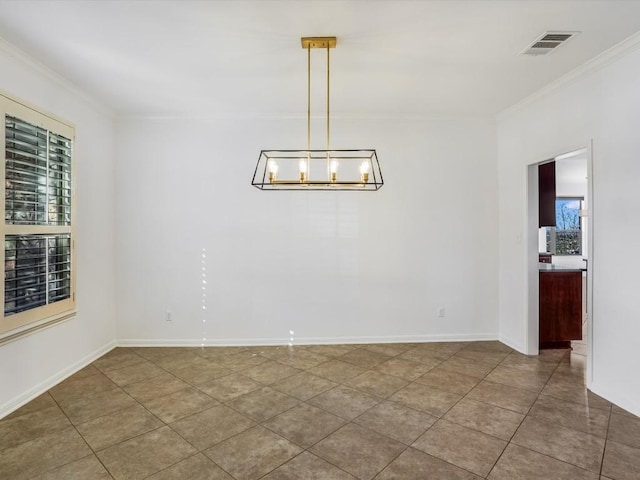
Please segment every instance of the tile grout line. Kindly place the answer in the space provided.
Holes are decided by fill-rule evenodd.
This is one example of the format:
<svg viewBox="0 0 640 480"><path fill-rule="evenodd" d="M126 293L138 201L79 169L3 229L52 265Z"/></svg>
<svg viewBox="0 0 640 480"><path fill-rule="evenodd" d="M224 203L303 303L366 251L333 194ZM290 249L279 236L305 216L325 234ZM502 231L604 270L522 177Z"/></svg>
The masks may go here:
<svg viewBox="0 0 640 480"><path fill-rule="evenodd" d="M483 381L497 368L498 368L511 352L509 352L505 358L497 364L487 373L480 380L474 387L465 394L456 402L444 413L439 417L437 421L424 432L419 436L423 435L433 427L438 421L438 420L451 421L449 420L444 419L444 418L451 410L466 398L477 385ZM495 465L504 452L509 443L510 442L506 442L506 444L502 451L498 457L489 471L489 473L483 478L487 478L495 466ZM474 475L478 475L476 473L458 465L456 465L441 458L439 459L453 466L467 471ZM480 433L486 434L486 433L463 425L461 425L455 422L450 422L452 423L463 427L464 428L468 428L474 431L476 431ZM456 352L440 363L443 363L452 358L456 356L456 354L460 352L462 349L460 351ZM461 375L465 375L458 372L452 372ZM492 435L487 434L488 435L497 438ZM461 358L467 358L465 357L458 357ZM480 403L485 403L486 405L485 401ZM500 440L504 441L505 440L499 439ZM485 362L480 362L483 363L487 363ZM434 458L438 458L440 457L436 457ZM428 452L427 455L429 455ZM486 404L489 405L491 404Z"/></svg>
<svg viewBox="0 0 640 480"><path fill-rule="evenodd" d="M451 410L466 398L469 394L475 387L475 385L470 391L465 394L440 417L439 420L444 418ZM507 442L505 446L489 471L489 473L485 476L482 478L487 478L491 471L495 466L495 465L498 461L504 452L509 443ZM487 378L504 360L504 358L500 363L494 366L476 385L476 386L481 382ZM459 468L464 468L457 465L451 464ZM454 356L456 355L454 354L447 359L448 360ZM470 429L475 431L479 431L478 430L470 428ZM459 425L465 428L469 428L465 426L461 425ZM477 475L475 472L471 472L472 474ZM451 422L453 423L457 425L455 422ZM465 469L465 470L470 471L470 470ZM479 433L483 433L485 432L481 432ZM436 422L435 421L434 426ZM444 420L447 421L449 420ZM440 459L443 460L445 459Z"/></svg>
<svg viewBox="0 0 640 480"><path fill-rule="evenodd" d="M553 376L556 372L563 360L567 355L571 356L571 351L569 351L564 355L563 355L557 363L556 366L544 386L537 395L535 400L532 404L519 426L518 431L526 418L530 416L531 410L541 396L544 389L548 384L551 380ZM586 472L595 473L583 467L561 459L555 457L550 455L527 447L523 447L519 445L514 443L513 445L529 450L552 459L582 470ZM601 460L600 469L600 473L602 469L602 462ZM549 395L550 397L558 399L559 398ZM611 417L611 413L609 416L609 424ZM517 429L512 438L517 433ZM581 433L589 434L585 432L581 432ZM605 438L605 446L606 444L606 436ZM495 463L492 469L495 468ZM509 444L512 443L510 439ZM604 456L604 449L603 451L603 458ZM612 409L611 405L609 409ZM538 421L544 421L543 419ZM563 428L569 428L568 426ZM585 385L585 390L587 390L586 387ZM571 403L576 403L574 402L568 402ZM560 398L559 400L564 400Z"/></svg>
<svg viewBox="0 0 640 480"><path fill-rule="evenodd" d="M163 421L163 420L156 416L163 424L179 437L196 450L195 454L188 457L183 458L172 464L167 466L163 469L153 473L144 478L148 478L164 470L167 470L187 459L195 456L201 454L224 472L228 474L230 477L235 478L231 473L227 471L220 465L215 462L204 453L203 451L211 447L207 447L201 450L201 449L194 445L182 435L174 429L172 427L169 423ZM205 395L217 402L221 405L225 405L223 403L212 397L205 392L201 391L197 386L183 380L178 377L155 362L151 362L155 365L163 370L170 375L184 382L191 387L196 389ZM177 422L207 410L206 409L174 421ZM158 398L162 398L171 395L177 392L173 392ZM140 404L146 409L146 406L142 405L136 398L135 400ZM220 365L214 362L213 362L215 365ZM155 416L152 412L148 412ZM245 432L247 430L242 430L244 431L239 433ZM184 389L180 390L177 391L186 390ZM215 407L215 404L213 407L209 407L211 408Z"/></svg>
<svg viewBox="0 0 640 480"><path fill-rule="evenodd" d="M524 415L517 428L516 428L500 454L495 461L492 466L485 478L489 477L502 457L508 446L512 444L513 439L524 422L529 415L533 407L538 400L542 392L550 380L560 364L564 356L557 362L555 367L549 376L543 387L538 392L535 399L531 404L527 411ZM502 364L503 360L500 364L495 367L492 371Z"/></svg>
<svg viewBox="0 0 640 480"><path fill-rule="evenodd" d="M434 415L431 413L417 410L395 401L388 398L383 401L389 401L410 409L423 413L430 415L437 418L437 420L420 434L415 440L406 446L403 450L388 463L376 474L374 478L378 476L387 468L401 455L410 448L416 448L411 445L432 428L439 420L443 420L445 415L459 403L464 399L469 392L466 393L448 409L440 415ZM444 359L436 357L433 357L434 359L440 362L432 367L426 372L423 375L425 375L448 360L454 357L458 353L466 347L466 346L461 349L454 353L453 353ZM455 467L469 472L470 473L475 475L475 473L463 467L456 465L445 460L440 458L443 461ZM421 375L415 379L411 381L406 385L397 391L403 390L401 389L407 386L416 383L417 378L420 378L422 375ZM428 388L437 388L429 385L420 384L422 383L417 382L419 386L420 385L424 386ZM483 379L492 371L498 366L496 365L492 370L483 377ZM369 430L379 434L379 433L369 429L366 427L362 427ZM374 406L366 411L376 407ZM460 374L457 372L451 372L453 373ZM454 393L450 392L443 390L448 393ZM428 453L422 452L428 455ZM438 456L433 458L439 458ZM417 449L415 450L422 451ZM363 412L363 414L367 412Z"/></svg>
<svg viewBox="0 0 640 480"><path fill-rule="evenodd" d="M114 478L109 470L97 454L97 453L78 429L76 425L71 420L62 406L56 398L48 390L47 392L62 413L67 419L69 423L87 446L93 455L102 466L110 477ZM114 384L114 386L128 395L128 393L123 390L121 386L115 383L111 378L107 377L101 369L95 366L92 361L91 365L99 372L88 376L98 375L102 375ZM69 463L55 467L45 472L46 473L74 462L69 462ZM125 407L114 412L111 413L116 413L131 407ZM101 418L108 415L102 415L95 418ZM137 402L137 400L132 397L131 398ZM83 398L82 396L77 399Z"/></svg>
<svg viewBox="0 0 640 480"><path fill-rule="evenodd" d="M607 427L605 435L605 440L603 448L602 456L599 473L600 477L604 476L603 475L602 470L603 472L604 462L607 446L611 421L613 417L613 405L610 406L609 418L607 423Z"/></svg>
<svg viewBox="0 0 640 480"><path fill-rule="evenodd" d="M109 476L114 479L113 475L102 461L95 451L87 441L68 416L62 407L54 397L50 394L53 400L73 428L87 446L91 452L91 453L102 466ZM69 464L77 460L72 461L67 463L53 468L43 473L47 473L51 471Z"/></svg>
<svg viewBox="0 0 640 480"><path fill-rule="evenodd" d="M376 474L374 478L377 477L397 459L401 455L409 449L414 447L412 446L415 441L427 432L453 408L468 395L469 391L464 395L453 405L444 413L439 416L434 415L430 413L419 410L413 408L397 402L388 398L383 399L383 402L388 401L410 409L418 412L428 414L438 419L420 434L414 441L409 444L404 444L405 448L397 455L392 459ZM444 360L437 357L433 357L434 359L439 361L439 363L430 368L423 375L425 374L429 372L443 363L452 358L458 353L466 347L466 346L461 349L445 358ZM467 469L449 462L445 460L438 457L433 458L438 458L442 461L449 464L456 468L464 470L476 476L476 474ZM378 406L381 402L376 405L371 407L357 417L356 417L347 423L352 423L355 418L358 418L363 415L368 411ZM401 390L407 386L416 383L417 378L420 378L422 375L420 376L413 380L409 381L409 383L403 387L397 390ZM491 369L480 381L481 381L493 371L499 364ZM380 433L363 426L355 424L362 427L377 434L381 435ZM435 388L428 385L424 385L418 382L419 385L422 385L428 388ZM391 358L395 358L401 355L399 354ZM421 452L427 455L430 455L425 452ZM460 374L457 372L451 372L453 373ZM370 369L366 371L373 371ZM418 363L417 361L412 363ZM402 378L401 376L396 378ZM398 442L402 444L404 442ZM418 451L422 451L417 449L416 449ZM326 435L328 436L332 434ZM386 435L382 435L384 436L386 437ZM390 395L391 396L394 394ZM390 439L393 440L395 439ZM318 443L320 442L315 442Z"/></svg>
<svg viewBox="0 0 640 480"><path fill-rule="evenodd" d="M144 478L147 478L159 472L170 468L187 459L204 452L190 442L185 438L178 432L171 427L171 425L160 418L152 412L140 401L137 398L133 397L126 392L122 386L118 385L121 390L131 398L146 411L158 420L163 424L157 428L148 431L128 438L106 448L110 448L122 444L130 440L160 429L164 427L168 428L196 450L196 454L184 458L177 461L172 464L167 466L161 470L152 473ZM142 358L164 371L166 373L178 379L193 388L197 388L197 386L183 380L178 377L160 365L157 364L156 361L148 359L144 356L137 354ZM131 384L136 383L142 382L156 377L154 376L143 379L136 382L131 382ZM177 393L173 392L156 398L162 398ZM217 466L227 473L221 466L209 459L211 461ZM116 413L131 407L126 407L113 413ZM216 401L218 401L204 392L201 392ZM98 459L102 464L102 462L94 451L94 454ZM186 389L187 388L176 391L178 392ZM187 416L183 418L187 418L192 415ZM167 358L165 356L161 358ZM178 352L176 355L180 353ZM103 417L108 415L104 415Z"/></svg>
<svg viewBox="0 0 640 480"><path fill-rule="evenodd" d="M237 478L226 470L220 465L214 461L207 455L203 452L233 438L245 433L253 428L260 427L272 432L273 433L286 441L291 443L301 448L302 447L290 441L284 437L273 431L264 425L263 423L279 415L287 412L295 408L300 405L300 403L305 403L297 398L282 392L278 392L293 398L299 402L299 403L284 411L266 419L262 422L256 420L248 416L243 412L241 412L225 402L220 401L212 397L204 392L203 393L219 403L223 406L251 420L255 424L250 427L242 431L237 433L203 449L200 449L194 445L177 432L168 424L166 424L168 427L184 440L195 448L197 451L196 455L198 454L202 454L210 461L217 466L231 477L235 479ZM258 478L262 478L281 466L290 461L294 458L307 451L308 450L303 448L302 452L295 456L285 461L281 464L277 466L272 470L266 473ZM250 368L252 368L255 366L250 366L237 370L229 369L233 371L228 376L234 374L242 374L241 372ZM234 400L243 396L250 394L259 389L257 389L238 396L229 400ZM266 387L271 389L277 391L268 385L258 381L253 380L262 385L261 389ZM185 417L180 420L196 415L203 412L197 412L193 414ZM290 375L293 376L303 372L307 370L301 370L300 372ZM268 359L266 361L277 361L267 357L263 357ZM190 385L196 388L201 391L197 385ZM286 365L279 362L276 362L282 365ZM285 377L281 380L291 377ZM167 469L174 465L176 464L167 467ZM256 367L263 364L258 364ZM167 371L167 373L172 374L172 373ZM223 376L217 378L223 378ZM181 459L180 461L175 464L180 463ZM250 377L246 377L252 379Z"/></svg>
<svg viewBox="0 0 640 480"><path fill-rule="evenodd" d="M325 412L335 416L344 420L343 424L335 430L329 433L323 437L319 439L310 446L305 448L300 445L297 445L304 450L291 459L290 459L259 478L263 478L270 473L286 463L287 463L303 453L307 452L335 467L351 476L353 476L351 473L336 465L324 457L320 457L310 450L313 447L335 433L346 426L350 424L363 428L371 432L397 442L406 446L395 456L380 470L375 474L374 478L376 477L383 471L392 463L403 453L411 447L410 443L409 445L408 445L386 436L376 431L366 427L358 424L353 421L360 417L369 411L386 401L392 401L387 398L377 397L379 396L371 395L365 392L361 392L361 391L350 386L340 382L336 382L337 385L306 400L300 402L312 407L317 408ZM335 389L339 387L343 387L351 389L358 392L369 396L377 400L381 400L375 405L371 406L355 417L351 419L346 419L337 415L336 414L325 409L320 406L316 406L311 404L308 404L307 401L317 397L329 391L330 391ZM374 371L373 369L378 365L374 365L374 366L355 376L344 381L348 381L370 371ZM404 352L391 356L386 361L393 359L391 358L396 358ZM260 424L265 428L280 436L277 432L275 432L268 427ZM346 363L362 368L360 365L356 365L347 361ZM421 435L425 433L431 426L424 431ZM426 413L413 409L411 410L417 411L421 413ZM274 418L280 414L270 417ZM325 378L326 380L333 381L333 380ZM290 441L286 437L285 440ZM412 381L407 384L413 383ZM296 408L295 406L291 409ZM343 359L339 361L344 361ZM285 411L281 413L286 413Z"/></svg>

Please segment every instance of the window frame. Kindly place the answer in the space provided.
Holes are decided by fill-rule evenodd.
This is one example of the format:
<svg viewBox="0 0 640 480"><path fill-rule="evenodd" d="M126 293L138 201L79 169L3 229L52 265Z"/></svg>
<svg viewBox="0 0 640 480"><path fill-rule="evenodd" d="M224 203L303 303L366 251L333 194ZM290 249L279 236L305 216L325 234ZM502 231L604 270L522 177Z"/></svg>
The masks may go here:
<svg viewBox="0 0 640 480"><path fill-rule="evenodd" d="M582 216L579 211L578 217L580 236L580 253L575 254L565 253L557 253L557 231L559 230L556 226L548 227L550 239L549 240L549 247L548 249L553 255L561 257L580 257L584 255L583 240L583 225ZM557 201L576 201L580 202L580 212L584 207L584 196L558 196L555 201L557 210Z"/></svg>
<svg viewBox="0 0 640 480"><path fill-rule="evenodd" d="M76 309L76 213L77 209L75 191L75 128L72 124L42 110L0 92L0 112L2 116L2 127L0 143L4 157L1 169L1 178L6 179L6 134L5 125L7 116L11 116L70 139L72 143L71 154L71 220L70 225L47 225L7 224L4 218L2 222L2 236L4 244L7 236L14 235L45 235L70 234L70 271L70 294L68 298L5 316L4 305L5 281L1 282L1 292L3 300L3 309L2 322L0 326L0 344L14 338L57 323L75 315ZM3 209L6 213L5 180L0 184L0 197L4 203ZM2 248L2 256L3 274L5 271L5 248Z"/></svg>

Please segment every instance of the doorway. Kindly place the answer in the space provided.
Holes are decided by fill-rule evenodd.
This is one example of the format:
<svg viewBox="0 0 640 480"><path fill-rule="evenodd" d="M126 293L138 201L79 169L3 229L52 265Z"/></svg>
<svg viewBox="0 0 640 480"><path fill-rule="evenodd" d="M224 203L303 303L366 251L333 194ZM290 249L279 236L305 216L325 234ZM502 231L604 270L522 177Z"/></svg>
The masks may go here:
<svg viewBox="0 0 640 480"><path fill-rule="evenodd" d="M592 373L593 311L592 305L593 279L593 201L592 149L590 143L587 147L575 148L528 166L527 239L527 257L528 311L526 348L529 355L539 355L539 298L540 293L539 282L540 259L545 258L553 264L552 268L584 268L582 297L583 301L583 328L582 339L572 343L572 353L586 356L587 374L587 384L590 385ZM556 197L558 212L565 214L556 228L539 228L538 195L539 189L538 166L552 161L556 161ZM566 222L566 215L578 215L570 222ZM568 223L573 230L563 229ZM577 224L579 228L579 233L575 231ZM548 256L540 255L546 252Z"/></svg>

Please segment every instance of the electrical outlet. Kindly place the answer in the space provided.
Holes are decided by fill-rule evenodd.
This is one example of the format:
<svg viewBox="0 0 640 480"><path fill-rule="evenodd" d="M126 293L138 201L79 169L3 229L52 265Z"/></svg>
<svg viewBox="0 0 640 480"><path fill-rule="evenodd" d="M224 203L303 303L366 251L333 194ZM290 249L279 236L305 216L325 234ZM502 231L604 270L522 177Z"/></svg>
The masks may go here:
<svg viewBox="0 0 640 480"><path fill-rule="evenodd" d="M438 317L445 317L446 311L445 312L445 307L441 306L437 308L437 312L436 312Z"/></svg>
<svg viewBox="0 0 640 480"><path fill-rule="evenodd" d="M171 311L166 311L165 321L170 322L173 320L172 313Z"/></svg>

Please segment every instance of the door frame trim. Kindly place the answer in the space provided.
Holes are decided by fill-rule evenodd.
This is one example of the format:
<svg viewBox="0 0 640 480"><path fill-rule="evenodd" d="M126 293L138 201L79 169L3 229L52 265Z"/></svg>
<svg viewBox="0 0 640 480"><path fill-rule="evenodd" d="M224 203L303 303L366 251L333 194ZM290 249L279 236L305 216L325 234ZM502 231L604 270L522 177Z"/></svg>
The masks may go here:
<svg viewBox="0 0 640 480"><path fill-rule="evenodd" d="M587 327L587 388L593 383L593 345L598 340L594 338L594 324L595 320L593 304L594 278L594 211L593 150L593 141L589 140L578 147L568 148L561 152L534 163L526 165L527 171L526 237L525 248L526 263L525 282L527 297L525 312L526 319L524 348L527 355L539 355L539 303L538 212L538 165L551 161L562 155L579 150L586 150L587 164L587 190L586 203L588 215L584 218L588 225L587 236L587 303L588 320Z"/></svg>

